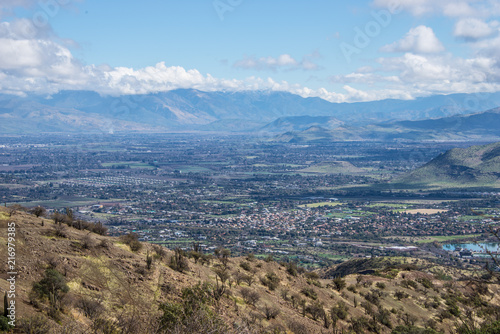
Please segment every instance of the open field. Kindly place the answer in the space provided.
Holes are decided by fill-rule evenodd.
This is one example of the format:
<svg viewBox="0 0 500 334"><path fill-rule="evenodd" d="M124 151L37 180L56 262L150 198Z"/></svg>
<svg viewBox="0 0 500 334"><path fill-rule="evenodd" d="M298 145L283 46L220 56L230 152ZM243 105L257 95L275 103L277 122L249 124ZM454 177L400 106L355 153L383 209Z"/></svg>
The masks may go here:
<svg viewBox="0 0 500 334"><path fill-rule="evenodd" d="M101 163L102 167L107 168L122 168L141 169L153 169L157 168L151 165L147 163L135 162L129 162L125 161L123 162L119 162Z"/></svg>
<svg viewBox="0 0 500 334"><path fill-rule="evenodd" d="M339 206L343 204L339 202L319 202L317 203L312 203L301 205L298 206L300 207L304 207L313 208L329 206Z"/></svg>
<svg viewBox="0 0 500 334"><path fill-rule="evenodd" d="M396 238L402 240L406 242L421 243L426 243L437 242L441 243L444 242L460 240L480 237L482 235L480 234L470 234L468 235L445 236L440 236L418 237L386 237L386 239L391 239Z"/></svg>
<svg viewBox="0 0 500 334"><path fill-rule="evenodd" d="M398 212L401 212L411 214L424 214L429 215L436 214L444 212L446 212L449 210L439 209L410 209L412 210L399 211L398 209Z"/></svg>

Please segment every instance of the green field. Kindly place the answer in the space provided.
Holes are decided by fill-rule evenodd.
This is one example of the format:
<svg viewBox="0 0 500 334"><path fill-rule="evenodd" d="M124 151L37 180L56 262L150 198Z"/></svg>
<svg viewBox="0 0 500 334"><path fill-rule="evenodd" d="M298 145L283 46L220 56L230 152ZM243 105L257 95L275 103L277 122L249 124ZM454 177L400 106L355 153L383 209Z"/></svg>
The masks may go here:
<svg viewBox="0 0 500 334"><path fill-rule="evenodd" d="M374 203L371 203L365 207L375 208L373 207L385 207L396 208L407 209L409 205L407 204L391 203L378 202Z"/></svg>
<svg viewBox="0 0 500 334"><path fill-rule="evenodd" d="M307 204L299 205L299 207L303 207L314 208L328 206L338 206L343 204L339 202L319 202L317 203L311 203Z"/></svg>
<svg viewBox="0 0 500 334"><path fill-rule="evenodd" d="M410 241L418 243L423 243L438 242L442 243L443 242L459 240L463 239L476 238L481 236L481 234L470 234L472 235L468 235L446 236L441 236L419 237L412 237L408 238Z"/></svg>
<svg viewBox="0 0 500 334"><path fill-rule="evenodd" d="M177 169L181 171L181 173L197 173L208 172L212 172L212 170L208 168L199 166L180 166L175 169Z"/></svg>
<svg viewBox="0 0 500 334"><path fill-rule="evenodd" d="M55 200L37 201L25 202L7 203L8 205L19 204L25 207L31 207L40 206L48 208L58 208L56 209L70 207L85 206L97 203L97 202L101 200L94 199L90 200L92 199L86 200L82 199L77 201L67 200Z"/></svg>

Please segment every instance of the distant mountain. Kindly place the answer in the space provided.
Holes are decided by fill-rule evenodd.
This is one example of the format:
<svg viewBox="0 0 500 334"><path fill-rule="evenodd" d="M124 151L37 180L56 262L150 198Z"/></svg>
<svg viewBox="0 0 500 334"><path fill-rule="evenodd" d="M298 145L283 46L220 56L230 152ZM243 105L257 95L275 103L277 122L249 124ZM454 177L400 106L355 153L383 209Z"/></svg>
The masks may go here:
<svg viewBox="0 0 500 334"><path fill-rule="evenodd" d="M129 131L145 132L156 131L164 132L179 131L247 131L280 132L301 131L314 127L337 130L339 126L357 127L377 123L393 121L410 121L476 112L489 109L500 105L500 93L484 94L480 96L463 94L433 96L411 100L390 100L356 103L331 103L319 98L303 98L297 95L284 92L252 91L234 92L206 92L190 89L180 89L171 91L144 95L102 96L94 92L84 91L65 91L49 96L30 95L24 97L0 94L0 132L6 133L71 132L98 132Z"/></svg>
<svg viewBox="0 0 500 334"><path fill-rule="evenodd" d="M477 146L473 146L466 148L455 148L444 153L435 158L428 163L400 179L398 182L414 184L425 184L429 185L436 184L456 184L470 186L493 186L500 187L500 141L492 144Z"/></svg>
<svg viewBox="0 0 500 334"><path fill-rule="evenodd" d="M500 140L500 107L483 112L469 115L457 115L448 117L415 121L399 121L370 125L359 127L352 127L342 126L332 130L316 128L313 127L303 131L293 132L288 132L278 136L274 140L280 142L292 142L296 143L347 140L425 140Z"/></svg>
<svg viewBox="0 0 500 334"><path fill-rule="evenodd" d="M323 116L290 116L288 117L281 117L271 123L268 124L261 129L262 131L275 132L280 133L294 131L302 131L308 129L312 127L320 127L328 129L333 129L341 126L343 122L333 117Z"/></svg>

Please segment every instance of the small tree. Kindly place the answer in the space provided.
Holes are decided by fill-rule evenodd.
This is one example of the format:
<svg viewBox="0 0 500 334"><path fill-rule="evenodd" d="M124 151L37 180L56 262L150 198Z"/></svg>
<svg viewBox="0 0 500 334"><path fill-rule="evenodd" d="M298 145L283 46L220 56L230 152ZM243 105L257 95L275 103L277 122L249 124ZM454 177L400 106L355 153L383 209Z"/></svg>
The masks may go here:
<svg viewBox="0 0 500 334"><path fill-rule="evenodd" d="M31 213L37 217L44 216L46 213L46 209L44 207L38 206L31 209L30 212Z"/></svg>
<svg viewBox="0 0 500 334"><path fill-rule="evenodd" d="M149 251L148 249L146 256L146 266L148 270L150 270L152 266L153 259L151 255L150 256Z"/></svg>
<svg viewBox="0 0 500 334"><path fill-rule="evenodd" d="M223 267L219 266L213 269L213 270L222 283L223 285L230 277L230 275L226 267Z"/></svg>
<svg viewBox="0 0 500 334"><path fill-rule="evenodd" d="M170 262L169 266L173 269L177 271L182 272L189 270L189 266L187 258L186 258L183 250L179 248L175 248L174 251L174 255L170 258Z"/></svg>
<svg viewBox="0 0 500 334"><path fill-rule="evenodd" d="M241 292L242 297L247 304L254 306L259 300L260 299L260 295L255 291L249 288L243 288L242 287Z"/></svg>
<svg viewBox="0 0 500 334"><path fill-rule="evenodd" d="M261 283L269 288L269 290L274 291L278 286L280 282L280 278L274 273L272 272L270 272L266 274L266 276L261 278Z"/></svg>
<svg viewBox="0 0 500 334"><path fill-rule="evenodd" d="M321 302L317 301L312 304L308 306L307 307L307 311L311 316L313 320L317 320L319 318L323 316L324 310L323 305Z"/></svg>
<svg viewBox="0 0 500 334"><path fill-rule="evenodd" d="M65 279L61 273L54 269L46 269L44 278L38 282L34 283L32 290L37 294L39 298L48 298L51 308L56 311L59 311L61 307L60 302L64 294L68 292L69 288L66 283Z"/></svg>
<svg viewBox="0 0 500 334"><path fill-rule="evenodd" d="M333 279L334 288L339 292L346 287L346 281L340 277L336 277L338 278Z"/></svg>
<svg viewBox="0 0 500 334"><path fill-rule="evenodd" d="M267 304L264 307L264 313L268 321L272 319L274 319L279 315L280 311L276 306L271 306Z"/></svg>
<svg viewBox="0 0 500 334"><path fill-rule="evenodd" d="M8 313L8 299L7 292L5 292L4 297L4 303L3 316L6 317L7 317Z"/></svg>

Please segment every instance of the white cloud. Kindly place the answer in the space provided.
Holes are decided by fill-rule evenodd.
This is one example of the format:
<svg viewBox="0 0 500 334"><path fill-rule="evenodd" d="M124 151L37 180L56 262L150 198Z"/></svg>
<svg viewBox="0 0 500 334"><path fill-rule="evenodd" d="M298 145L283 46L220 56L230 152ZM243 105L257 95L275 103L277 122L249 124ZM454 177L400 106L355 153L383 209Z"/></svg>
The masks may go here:
<svg viewBox="0 0 500 334"><path fill-rule="evenodd" d="M298 61L288 54L283 54L277 57L270 57L272 56L256 58L255 56L245 57L241 60L235 62L233 65L234 68L250 69L255 70L270 70L275 71L279 69L290 70L296 70L300 69L305 70L316 70L320 68L313 60L320 57L319 53L315 52L311 54L304 56L302 60Z"/></svg>
<svg viewBox="0 0 500 334"><path fill-rule="evenodd" d="M380 51L387 52L402 52L425 53L438 53L444 51L444 47L436 36L431 28L422 25L415 28L413 28L400 40L392 44L382 47Z"/></svg>
<svg viewBox="0 0 500 334"><path fill-rule="evenodd" d="M493 34L497 26L498 28L498 22L494 21L489 23L483 21L475 18L468 18L459 20L455 25L454 34L457 37L463 38L467 40L475 40L487 37Z"/></svg>
<svg viewBox="0 0 500 334"><path fill-rule="evenodd" d="M373 3L376 7L388 8L392 8L395 10L402 10L407 11L416 16L419 16L433 14L442 14L451 17L491 17L500 14L500 3L496 0L374 0Z"/></svg>

